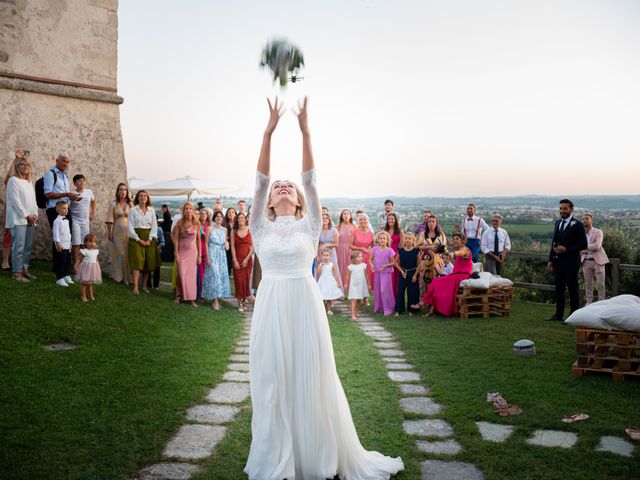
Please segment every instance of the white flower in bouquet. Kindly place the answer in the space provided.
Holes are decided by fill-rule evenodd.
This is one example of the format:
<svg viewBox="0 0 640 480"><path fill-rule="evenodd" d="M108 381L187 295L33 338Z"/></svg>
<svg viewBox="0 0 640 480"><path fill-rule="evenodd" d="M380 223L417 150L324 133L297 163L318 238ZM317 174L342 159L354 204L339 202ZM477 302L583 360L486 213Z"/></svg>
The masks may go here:
<svg viewBox="0 0 640 480"><path fill-rule="evenodd" d="M278 79L281 88L285 88L289 80L289 76L291 73L291 81L294 82L299 79L298 73L304 65L304 58L302 52L295 46L284 39L275 39L266 44L262 52L262 58L260 64L261 68L267 68L272 71L274 83Z"/></svg>

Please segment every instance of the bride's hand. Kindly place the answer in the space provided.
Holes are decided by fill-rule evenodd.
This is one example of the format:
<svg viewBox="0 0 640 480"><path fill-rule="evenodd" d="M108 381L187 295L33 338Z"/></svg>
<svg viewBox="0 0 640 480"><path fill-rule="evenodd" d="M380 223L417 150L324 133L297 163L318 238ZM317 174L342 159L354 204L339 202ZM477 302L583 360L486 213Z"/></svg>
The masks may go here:
<svg viewBox="0 0 640 480"><path fill-rule="evenodd" d="M273 106L268 98L267 98L269 109L270 114L269 118L265 133L272 134L276 127L280 118L284 112L284 109L282 108L282 104L279 104L279 100L276 96Z"/></svg>
<svg viewBox="0 0 640 480"><path fill-rule="evenodd" d="M301 132L305 134L309 133L307 117L307 105L308 97L305 96L302 104L298 103L298 110L297 115L300 128Z"/></svg>

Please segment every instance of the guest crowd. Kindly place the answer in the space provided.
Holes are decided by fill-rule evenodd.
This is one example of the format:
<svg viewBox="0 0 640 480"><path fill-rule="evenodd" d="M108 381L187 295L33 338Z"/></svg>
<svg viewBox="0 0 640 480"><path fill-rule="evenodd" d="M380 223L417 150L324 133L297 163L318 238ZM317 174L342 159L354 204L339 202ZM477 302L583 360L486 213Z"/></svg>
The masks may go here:
<svg viewBox="0 0 640 480"><path fill-rule="evenodd" d="M328 210L323 208L317 258L311 267L330 316L335 300L347 298L351 303L352 318L356 319L361 304L367 304L372 291L375 311L386 315L418 312L425 305L429 306L427 315L438 313L449 317L457 312L456 295L460 282L470 276L482 252L485 270L500 276L511 247L509 235L502 226L502 216L494 212L489 224L477 214L475 205L469 203L463 220L449 239L430 210L425 210L423 220L413 231L403 230L392 200L387 200L374 228L364 211L341 210L335 226ZM106 209L107 236L111 246L111 279L131 285L133 294L148 293L150 287L159 287L161 261L173 262L173 283L176 303L185 302L197 307L200 300L210 302L215 311L221 308L220 299L231 297L231 277L240 311L251 301L261 277L260 264L255 254L249 227L250 209L244 199L225 211L221 199L217 199L211 209L201 203L184 202L174 219L167 205L162 206L160 221L148 191L138 189L133 198L126 183L119 183ZM18 150L4 180L6 191L2 256L2 270L12 269L15 281L26 283L36 279L29 269L34 228L39 222L39 211L44 208L52 233L52 253L56 284L65 288L77 281L82 301L94 300L93 285L102 283L96 237L91 231L97 208L94 193L85 185L90 182L81 173L69 178L70 157L59 155L56 164L34 183L28 151ZM595 279L599 300L604 299L604 267L608 260L602 246L602 231L593 227L593 215L586 213L579 222L573 215L573 204L566 198L560 202L560 218L555 225L548 267L555 275L557 313L549 319L562 319L564 314L564 288L568 289L572 311L578 308L578 271L582 268L586 286L587 304L593 300L593 284Z"/></svg>

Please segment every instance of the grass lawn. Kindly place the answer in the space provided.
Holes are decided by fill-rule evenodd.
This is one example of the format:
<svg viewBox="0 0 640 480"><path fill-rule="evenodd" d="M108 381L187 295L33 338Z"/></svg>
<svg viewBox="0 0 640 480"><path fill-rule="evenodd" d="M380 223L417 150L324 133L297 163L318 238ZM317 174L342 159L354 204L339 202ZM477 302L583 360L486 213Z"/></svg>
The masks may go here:
<svg viewBox="0 0 640 480"><path fill-rule="evenodd" d="M175 305L169 291L161 291L134 297L127 287L108 281L95 288L96 302L85 304L80 302L78 285L64 289L56 286L48 264L36 264L32 271L40 277L28 286L12 281L7 274L0 275L0 290L3 299L0 319L0 479L129 479L145 466L161 460L163 447L182 423L188 406L201 402L209 388L220 381L235 339L240 333L243 323L236 311L229 307L215 313L208 307L194 308L188 305ZM77 351L45 352L43 345L62 341L79 345Z"/></svg>

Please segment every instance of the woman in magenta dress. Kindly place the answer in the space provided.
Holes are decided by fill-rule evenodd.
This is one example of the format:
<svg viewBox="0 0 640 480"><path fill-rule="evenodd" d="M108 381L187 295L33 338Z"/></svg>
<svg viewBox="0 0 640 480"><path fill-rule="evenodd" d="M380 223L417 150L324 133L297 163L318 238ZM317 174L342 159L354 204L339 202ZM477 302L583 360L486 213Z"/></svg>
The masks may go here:
<svg viewBox="0 0 640 480"><path fill-rule="evenodd" d="M180 303L180 300L188 301L195 307L197 307L196 301L197 295L197 267L201 262L201 245L198 239L199 235L200 223L195 213L195 206L190 202L186 202L181 208L181 217L172 233L175 251L175 257L177 266L176 303Z"/></svg>
<svg viewBox="0 0 640 480"><path fill-rule="evenodd" d="M390 234L391 240L390 246L397 256L397 254L401 245L404 245L403 237L403 233L398 221L398 216L394 213L389 213L387 216L387 222L383 230ZM394 269L392 276L394 297L397 295L399 280L399 272Z"/></svg>
<svg viewBox="0 0 640 480"><path fill-rule="evenodd" d="M353 232L351 236L350 247L351 251L358 251L362 252L362 262L367 264L367 279L369 290L371 291L373 283L373 271L369 265L369 260L370 254L374 241L374 233L370 230L368 216L363 213L358 220L358 227Z"/></svg>
<svg viewBox="0 0 640 480"><path fill-rule="evenodd" d="M211 225L211 211L207 208L201 208L199 212L199 219L200 223L199 232L199 237L201 257L201 261L197 268L197 299L200 299L205 268L207 263L207 258L205 245L207 232Z"/></svg>
<svg viewBox="0 0 640 480"><path fill-rule="evenodd" d="M373 247L369 261L370 266L374 269L374 312L377 313L383 312L386 317L392 314L395 306L395 296L393 292L392 276L394 269L394 261L396 254L390 247L391 237L386 231L381 231L376 234L377 246Z"/></svg>
<svg viewBox="0 0 640 480"><path fill-rule="evenodd" d="M351 257L351 251L350 246L352 233L356 228L353 221L351 210L345 209L341 212L339 222L337 226L339 237L337 249L337 256L338 268L340 273L343 286L347 287L348 285L347 281L348 267Z"/></svg>
<svg viewBox="0 0 640 480"><path fill-rule="evenodd" d="M449 317L458 314L457 294L460 283L469 277L472 272L473 265L471 251L464 245L464 241L461 235L457 233L452 236L452 254L455 258L454 267L453 271L450 275L434 278L430 284L427 291L419 304L413 307L419 308L423 305L430 305L430 309L427 315L432 316L436 311L442 315Z"/></svg>

